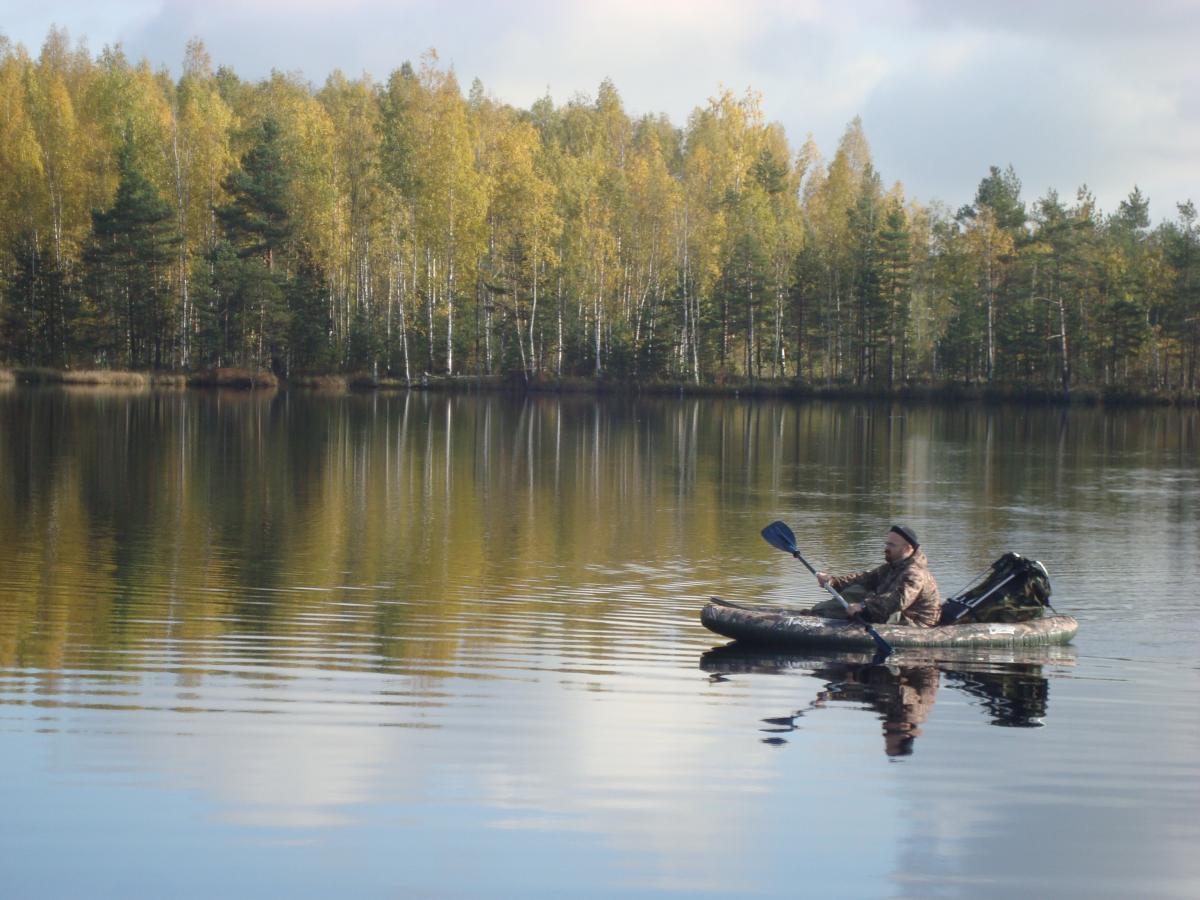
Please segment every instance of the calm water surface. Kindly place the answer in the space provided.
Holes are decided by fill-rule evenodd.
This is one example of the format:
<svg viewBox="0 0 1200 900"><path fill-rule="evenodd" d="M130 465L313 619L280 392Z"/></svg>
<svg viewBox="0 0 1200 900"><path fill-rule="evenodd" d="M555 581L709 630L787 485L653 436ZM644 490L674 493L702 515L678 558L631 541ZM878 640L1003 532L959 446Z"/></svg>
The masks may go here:
<svg viewBox="0 0 1200 900"><path fill-rule="evenodd" d="M0 391L0 889L2 897L256 896L469 897L756 896L891 897L1194 897L1200 894L1200 599L1200 423L1195 412L983 409L703 400L411 395L335 398L259 394L136 394L5 389ZM1073 647L1033 654L899 655L882 667L856 655L738 653L698 624L708 594L780 605L821 599L812 577L757 535L774 518L789 521L809 559L833 571L874 564L888 523L902 518L918 529L945 592L957 590L1008 548L1042 559L1054 577L1055 605L1082 622Z"/></svg>

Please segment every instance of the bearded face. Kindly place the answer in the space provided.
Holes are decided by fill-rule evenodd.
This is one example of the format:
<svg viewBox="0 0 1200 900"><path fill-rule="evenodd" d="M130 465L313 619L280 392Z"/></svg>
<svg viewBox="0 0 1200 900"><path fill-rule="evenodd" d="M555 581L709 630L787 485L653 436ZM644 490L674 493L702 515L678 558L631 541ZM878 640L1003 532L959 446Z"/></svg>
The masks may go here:
<svg viewBox="0 0 1200 900"><path fill-rule="evenodd" d="M903 560L913 552L914 548L905 540L894 532L889 532L884 547L884 557L886 562L890 564Z"/></svg>

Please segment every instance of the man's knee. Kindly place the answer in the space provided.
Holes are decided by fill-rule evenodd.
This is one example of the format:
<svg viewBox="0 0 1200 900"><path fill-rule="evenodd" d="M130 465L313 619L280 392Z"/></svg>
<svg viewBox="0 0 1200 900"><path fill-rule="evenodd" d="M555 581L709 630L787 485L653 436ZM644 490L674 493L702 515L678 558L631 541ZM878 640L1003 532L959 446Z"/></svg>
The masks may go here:
<svg viewBox="0 0 1200 900"><path fill-rule="evenodd" d="M846 612L840 603L834 597L830 599L820 602L811 607L808 612L814 615L826 618L846 618Z"/></svg>
<svg viewBox="0 0 1200 900"><path fill-rule="evenodd" d="M856 584L848 586L839 592L843 598L848 602L862 602L866 600L869 592L861 585ZM834 602L837 602L835 598Z"/></svg>

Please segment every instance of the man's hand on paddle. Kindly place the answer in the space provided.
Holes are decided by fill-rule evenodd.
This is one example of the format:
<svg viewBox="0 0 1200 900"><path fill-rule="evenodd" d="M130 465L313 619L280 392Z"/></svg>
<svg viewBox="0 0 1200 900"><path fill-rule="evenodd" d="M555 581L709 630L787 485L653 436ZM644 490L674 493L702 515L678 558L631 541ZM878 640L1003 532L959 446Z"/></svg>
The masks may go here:
<svg viewBox="0 0 1200 900"><path fill-rule="evenodd" d="M859 615L865 608L865 604L860 602L847 602L847 614L851 617ZM819 585L823 588L828 588L833 578L828 573L822 572L817 572L816 577Z"/></svg>

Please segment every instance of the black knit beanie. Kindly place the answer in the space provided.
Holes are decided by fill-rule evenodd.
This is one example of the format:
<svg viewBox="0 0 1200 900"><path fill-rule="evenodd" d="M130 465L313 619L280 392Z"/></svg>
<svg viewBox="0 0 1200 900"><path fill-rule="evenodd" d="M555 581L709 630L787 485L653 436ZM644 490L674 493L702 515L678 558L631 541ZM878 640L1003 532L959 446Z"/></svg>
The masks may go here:
<svg viewBox="0 0 1200 900"><path fill-rule="evenodd" d="M889 530L897 534L913 546L914 549L919 548L920 544L915 532L909 526L901 524L894 524Z"/></svg>

